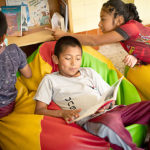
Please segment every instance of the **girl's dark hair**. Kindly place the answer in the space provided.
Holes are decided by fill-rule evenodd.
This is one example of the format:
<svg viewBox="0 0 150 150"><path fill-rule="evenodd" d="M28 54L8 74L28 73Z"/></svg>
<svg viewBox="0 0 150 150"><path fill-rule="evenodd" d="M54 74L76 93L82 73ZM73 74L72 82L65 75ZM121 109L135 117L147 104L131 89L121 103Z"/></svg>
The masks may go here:
<svg viewBox="0 0 150 150"><path fill-rule="evenodd" d="M7 33L7 29L8 27L6 18L4 14L0 11L0 37L1 37L5 34Z"/></svg>
<svg viewBox="0 0 150 150"><path fill-rule="evenodd" d="M54 51L54 54L59 58L60 53L62 53L64 49L68 47L69 46L74 47L78 46L81 50L81 55L82 53L82 46L80 42L75 38L71 36L63 36L65 37L61 37L56 43Z"/></svg>
<svg viewBox="0 0 150 150"><path fill-rule="evenodd" d="M114 18L116 18L119 14L119 16L123 16L125 21L125 23L129 21L130 20L135 20L139 22L143 22L142 21L139 17L139 15L137 11L136 6L134 4L130 3L125 4L123 1L119 0L111 0L107 1L107 2L103 4L102 10L106 11L106 12L110 13L114 12Z"/></svg>

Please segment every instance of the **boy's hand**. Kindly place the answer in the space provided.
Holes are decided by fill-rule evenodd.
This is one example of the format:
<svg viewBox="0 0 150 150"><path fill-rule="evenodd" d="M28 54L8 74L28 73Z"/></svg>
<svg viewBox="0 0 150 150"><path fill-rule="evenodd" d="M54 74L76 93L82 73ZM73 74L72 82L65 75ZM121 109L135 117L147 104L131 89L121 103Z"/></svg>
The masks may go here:
<svg viewBox="0 0 150 150"><path fill-rule="evenodd" d="M102 108L98 109L95 113L95 114L105 112L105 110L109 109L110 105L111 104L108 104Z"/></svg>
<svg viewBox="0 0 150 150"><path fill-rule="evenodd" d="M113 108L114 105L115 105L115 101L112 101L110 104L107 104L106 106L103 107L104 107L98 110L98 111L96 111L96 113L104 112L105 110L110 109L110 105ZM111 105L112 105L112 106Z"/></svg>
<svg viewBox="0 0 150 150"><path fill-rule="evenodd" d="M129 55L125 56L125 57L123 61L125 64L126 65L130 67L134 67L136 64L138 60L137 59L137 58L132 55Z"/></svg>
<svg viewBox="0 0 150 150"><path fill-rule="evenodd" d="M67 36L68 34L68 33L63 31L59 29L53 29L46 27L45 29L49 30L50 31L51 31L53 37L54 35L55 40L57 40L63 36Z"/></svg>
<svg viewBox="0 0 150 150"><path fill-rule="evenodd" d="M73 121L74 119L79 117L79 113L81 110L82 109L78 109L76 110L62 110L62 114L61 112L62 116L63 119L64 117L64 120L68 123L70 122L68 121Z"/></svg>

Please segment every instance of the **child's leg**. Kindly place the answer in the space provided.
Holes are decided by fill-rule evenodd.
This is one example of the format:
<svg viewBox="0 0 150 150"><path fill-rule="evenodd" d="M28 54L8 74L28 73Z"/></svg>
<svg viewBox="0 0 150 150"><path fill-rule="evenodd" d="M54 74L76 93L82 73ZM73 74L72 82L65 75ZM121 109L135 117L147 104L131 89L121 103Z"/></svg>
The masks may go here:
<svg viewBox="0 0 150 150"><path fill-rule="evenodd" d="M102 115L101 120L100 119L99 122L88 122L83 125L84 129L89 132L102 138L104 138L108 141L110 142L112 148L114 148L116 150L122 150L122 147L125 150L136 150L138 149L134 143L132 142L132 138L130 134L125 128L122 122L121 116L117 113L110 113L106 115ZM98 123L101 122L101 121L104 122L102 120L107 121L107 124L109 124L109 126L103 123Z"/></svg>
<svg viewBox="0 0 150 150"><path fill-rule="evenodd" d="M11 102L9 105L2 107L0 107L0 118L4 117L11 113L14 109L15 105L15 101Z"/></svg>
<svg viewBox="0 0 150 150"><path fill-rule="evenodd" d="M129 133L125 128L124 126L130 125L135 123L144 124L148 124L150 121L150 101L146 101L144 102L136 103L131 105L125 106L119 106L112 110L96 118L91 120L91 121L103 124L103 125L107 126L107 128L105 127L106 130L110 130L109 131L104 133L109 140L111 142L112 142L111 139L112 139L110 135L116 136L116 140L118 137L122 140L117 140L117 145L125 148L129 146L131 148L132 150L137 149L135 144L132 141L132 139ZM86 123L84 126L86 130L94 134L95 130L95 129L90 130L90 128L88 127L90 123ZM96 129L97 135L101 137L102 136L97 133L101 133L103 132L100 127L99 129ZM127 146L123 146L125 145L121 143L126 143ZM113 131L113 132L111 131L112 129ZM111 143L114 144L116 143Z"/></svg>
<svg viewBox="0 0 150 150"><path fill-rule="evenodd" d="M150 101L143 101L141 102L132 104L124 107L119 110L124 125L127 126L133 124L137 123L136 124L150 125ZM117 109L115 110L115 109L112 111L118 111Z"/></svg>
<svg viewBox="0 0 150 150"><path fill-rule="evenodd" d="M132 147L125 143L125 141L120 138L113 130L105 125L100 123L88 122L87 123L83 125L84 129L90 133L100 137L100 138L104 138L105 140L110 142L111 147L115 150L138 150L138 149L140 150L140 148L136 148L136 145L134 144L132 144ZM132 140L130 136L130 135L126 137L129 138L131 140Z"/></svg>
<svg viewBox="0 0 150 150"><path fill-rule="evenodd" d="M91 120L93 122L99 122L107 125L108 126L110 125L107 122L109 121L110 124L109 118L110 120L111 118L104 116L110 114L115 114L120 115L121 119L122 123L123 121L124 126L128 126L129 125L137 123L136 124L150 125L150 101L141 101L143 102L135 103L130 105L124 106L122 105L118 106L102 115L98 116L98 117ZM111 123L112 125L112 122Z"/></svg>

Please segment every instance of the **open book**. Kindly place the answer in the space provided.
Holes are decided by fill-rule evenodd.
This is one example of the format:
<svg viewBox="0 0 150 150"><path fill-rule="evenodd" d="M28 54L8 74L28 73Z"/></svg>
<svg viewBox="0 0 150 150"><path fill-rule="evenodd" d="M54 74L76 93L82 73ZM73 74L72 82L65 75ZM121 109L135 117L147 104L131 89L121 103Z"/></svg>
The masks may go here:
<svg viewBox="0 0 150 150"><path fill-rule="evenodd" d="M116 100L117 96L118 89L121 82L123 78L123 76L111 86L110 87L106 92L105 90L105 93L101 96L99 100L96 100L96 96L92 96L88 95L86 98L84 95L84 99L88 99L89 98L93 100L89 101L91 103L87 105L89 106L89 108L83 107L83 108L79 114L79 117L69 122L70 123L77 121L78 121L85 118L89 116L91 116L91 119L93 114L95 118L97 115L98 117L99 113L95 115L94 115L98 110L103 108L107 105L111 103Z"/></svg>

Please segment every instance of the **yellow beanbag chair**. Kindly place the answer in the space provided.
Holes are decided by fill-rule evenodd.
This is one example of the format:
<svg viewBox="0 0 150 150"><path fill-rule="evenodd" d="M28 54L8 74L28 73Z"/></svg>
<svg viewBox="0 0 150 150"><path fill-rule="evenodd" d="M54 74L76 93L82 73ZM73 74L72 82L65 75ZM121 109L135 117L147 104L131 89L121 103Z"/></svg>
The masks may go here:
<svg viewBox="0 0 150 150"><path fill-rule="evenodd" d="M142 100L150 100L150 64L146 65L142 65L136 66L134 68L130 68L126 67L125 71L126 77L130 82L134 84L138 91L140 95Z"/></svg>

